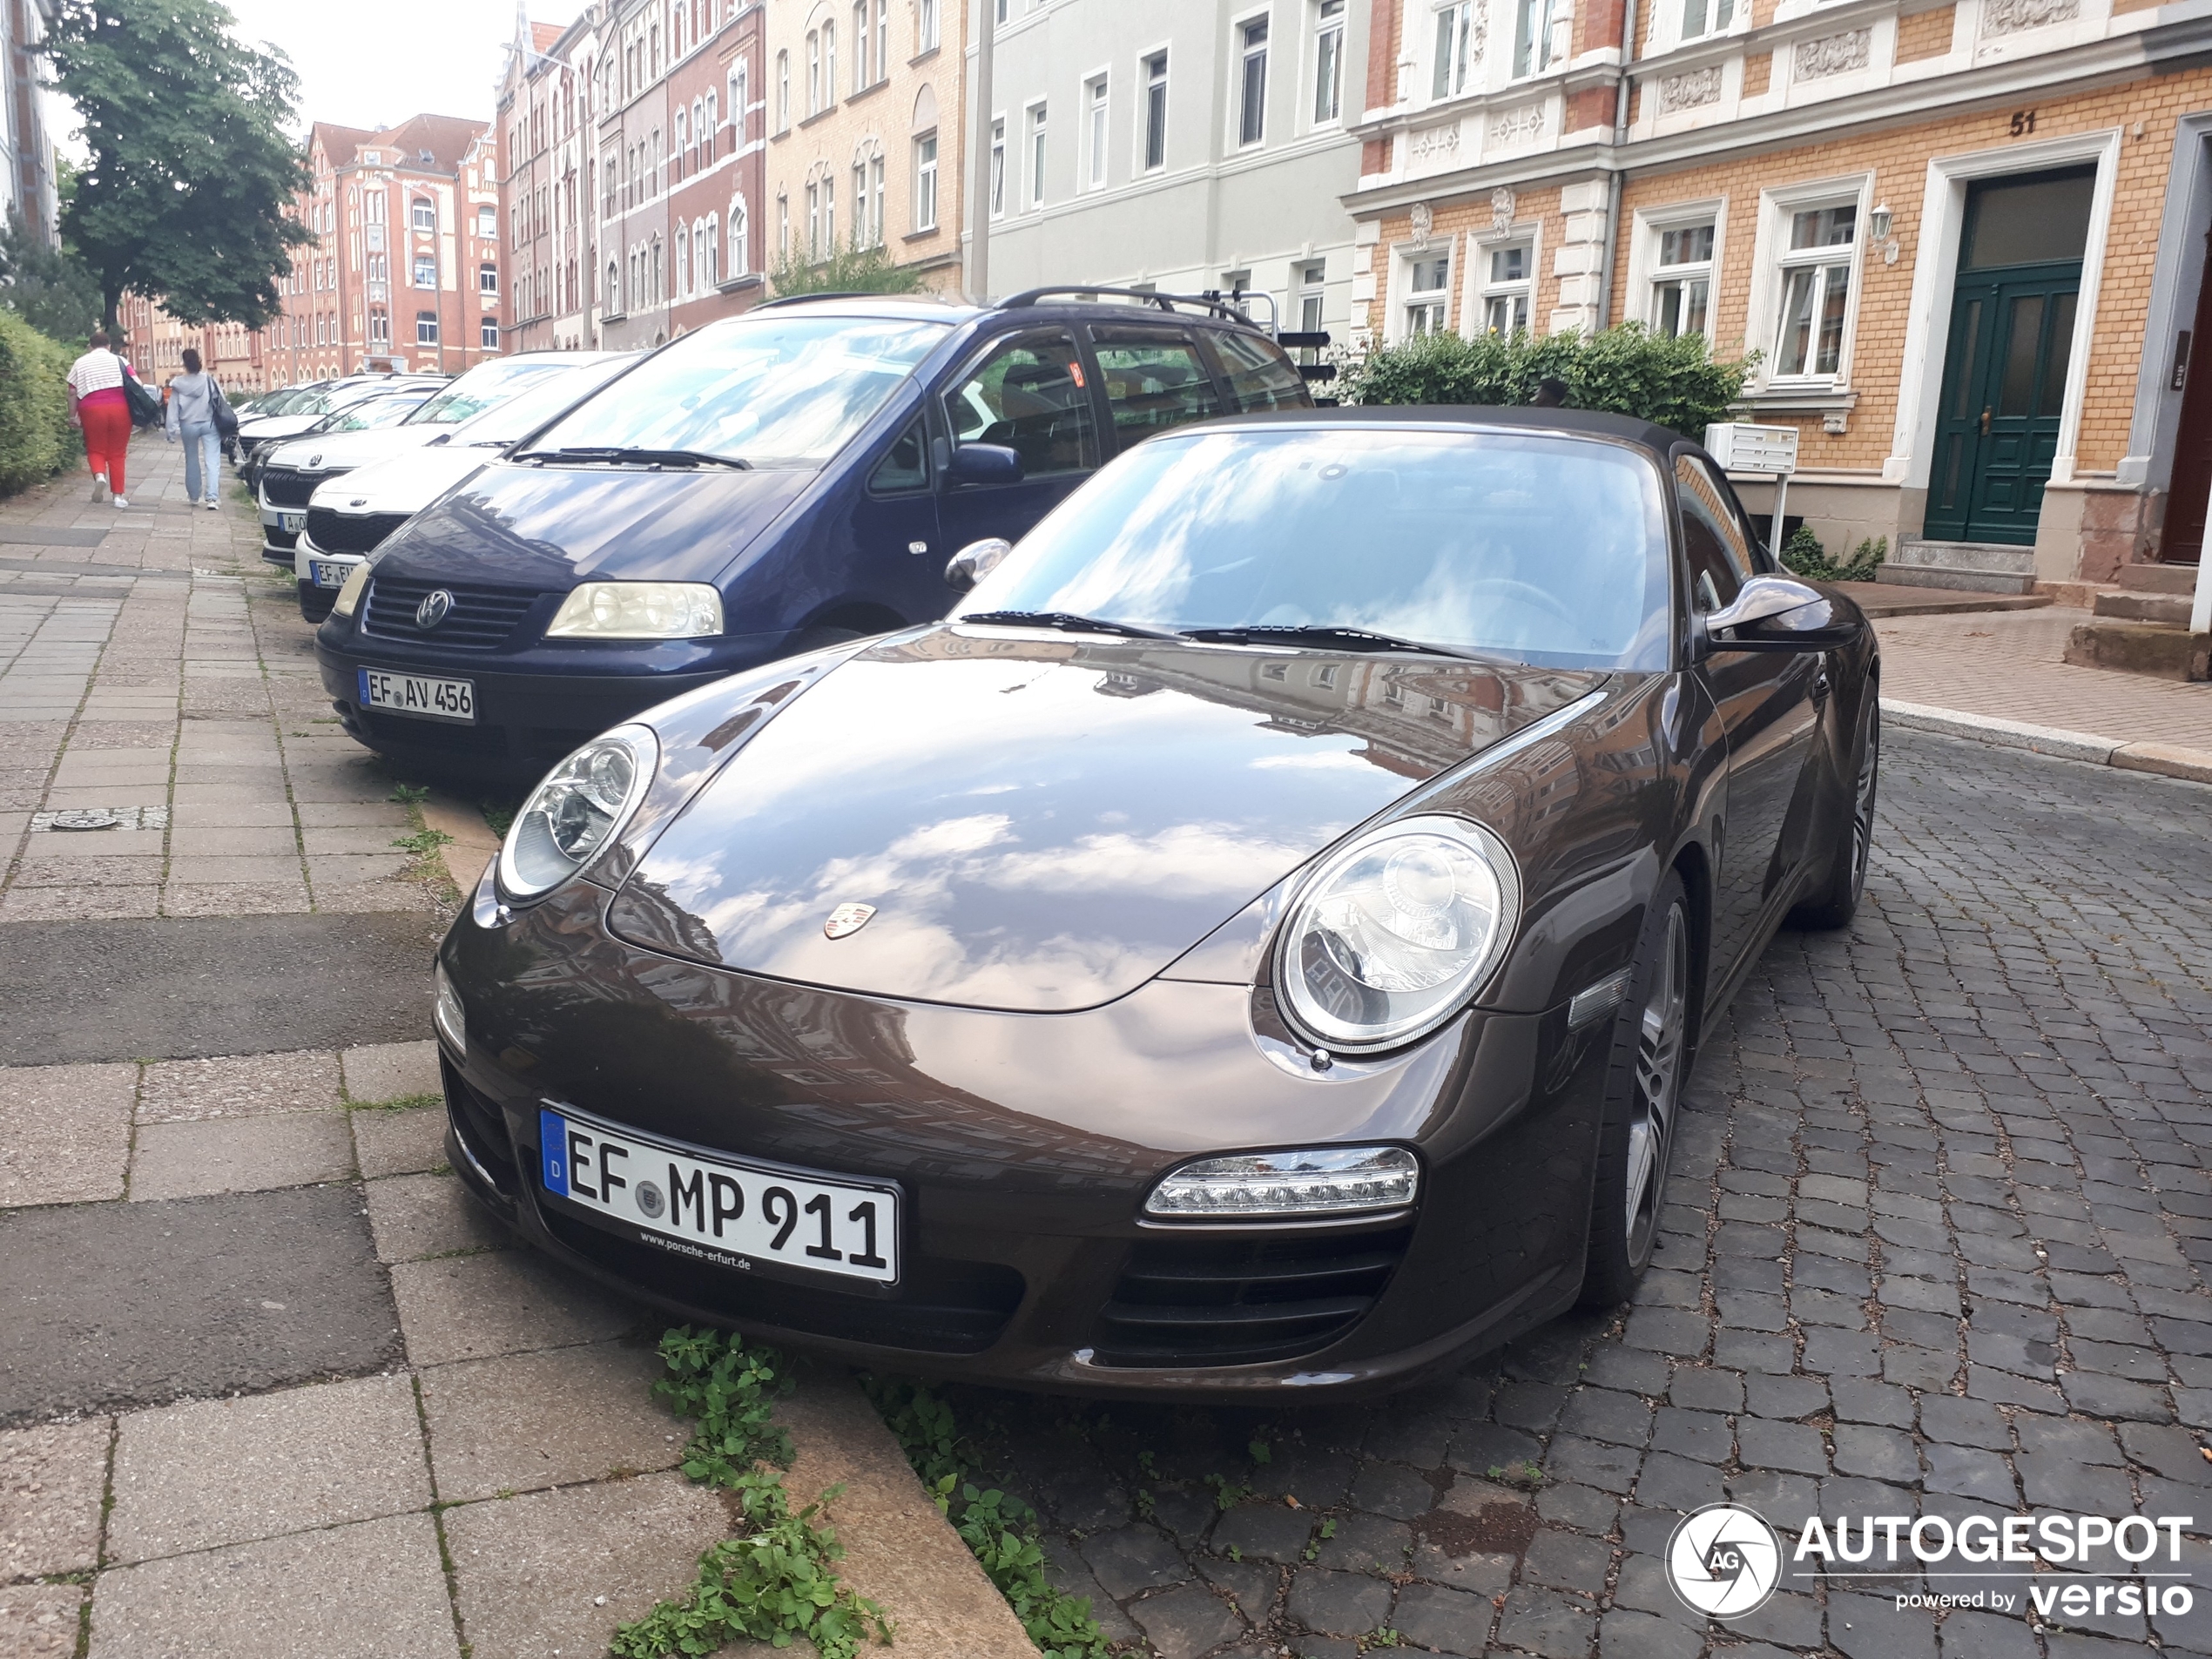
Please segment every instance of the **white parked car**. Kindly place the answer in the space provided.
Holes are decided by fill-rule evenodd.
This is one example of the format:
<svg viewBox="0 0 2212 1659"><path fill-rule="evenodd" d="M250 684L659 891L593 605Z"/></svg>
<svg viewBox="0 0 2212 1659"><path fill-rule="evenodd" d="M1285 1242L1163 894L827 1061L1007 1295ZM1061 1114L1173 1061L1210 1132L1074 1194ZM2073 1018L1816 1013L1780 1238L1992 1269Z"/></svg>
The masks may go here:
<svg viewBox="0 0 2212 1659"><path fill-rule="evenodd" d="M547 366L547 372L510 399L497 402L460 425L442 427L414 446L325 478L308 498L293 558L301 615L310 623L324 620L347 577L401 524L510 448L568 412L643 356L640 353L547 354L514 361Z"/></svg>

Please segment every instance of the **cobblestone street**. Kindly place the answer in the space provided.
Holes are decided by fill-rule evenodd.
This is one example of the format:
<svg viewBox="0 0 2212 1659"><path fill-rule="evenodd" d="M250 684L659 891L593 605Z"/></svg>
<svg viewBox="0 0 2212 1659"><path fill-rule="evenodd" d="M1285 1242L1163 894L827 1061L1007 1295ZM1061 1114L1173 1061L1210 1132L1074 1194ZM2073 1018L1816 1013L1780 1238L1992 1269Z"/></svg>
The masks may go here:
<svg viewBox="0 0 2212 1659"><path fill-rule="evenodd" d="M1661 1253L1629 1312L1562 1320L1453 1380L1367 1408L1287 1414L1106 1408L964 1391L954 1400L1009 1482L1049 1516L1057 1572L1096 1603L1113 1632L1176 1659L1212 1652L1333 1659L1388 1640L1458 1656L1513 1649L1556 1659L1692 1659L1702 1649L1754 1659L1779 1649L1901 1659L2091 1659L2145 1644L2212 1653L2205 1570L2212 1562L2212 1466L2198 1448L2212 1425L2212 1036L2211 789L1908 733L1892 735L1870 899L1848 937L1783 934L1701 1059L1676 1158ZM1793 1576L1757 1615L1707 1632L1664 1582L1661 1553L1682 1512L1727 1498L1757 1507L1786 1535L1805 1517L2000 1514L2013 1510L2188 1515L2180 1563L2197 1585L2191 1615L2075 1619L2038 1637L2027 1612L1898 1610L1897 1592L2020 1591L2023 1568L1968 1581Z"/></svg>

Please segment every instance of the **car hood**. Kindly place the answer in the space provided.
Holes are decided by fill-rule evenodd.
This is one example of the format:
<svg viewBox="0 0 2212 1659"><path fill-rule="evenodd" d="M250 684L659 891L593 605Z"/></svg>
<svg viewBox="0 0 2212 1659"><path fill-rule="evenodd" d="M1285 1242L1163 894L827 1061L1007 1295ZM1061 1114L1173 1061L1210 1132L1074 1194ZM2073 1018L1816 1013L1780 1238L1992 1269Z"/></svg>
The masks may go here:
<svg viewBox="0 0 2212 1659"><path fill-rule="evenodd" d="M271 452L269 465L324 472L346 471L415 448L452 430L450 425L401 425L356 432L314 435L284 443Z"/></svg>
<svg viewBox="0 0 2212 1659"><path fill-rule="evenodd" d="M418 513L448 490L498 457L496 448L445 445L419 447L385 459L374 461L316 487L310 507L350 514Z"/></svg>
<svg viewBox="0 0 2212 1659"><path fill-rule="evenodd" d="M464 560L470 579L558 590L590 577L692 581L711 581L790 504L817 476L812 470L752 469L652 472L609 468L563 468L490 465L417 517L379 565L396 574L436 577Z"/></svg>
<svg viewBox="0 0 2212 1659"><path fill-rule="evenodd" d="M949 624L867 649L818 681L772 718L660 834L609 909L609 926L628 942L734 969L873 995L1026 1011L1068 1011L1112 1001L1142 984L1340 836L1433 776L1590 691L1604 675L1427 659L1050 639ZM849 904L876 907L864 927L834 941L825 931L833 910Z"/></svg>
<svg viewBox="0 0 2212 1659"><path fill-rule="evenodd" d="M274 441L298 435L325 417L321 415L284 415L241 420L239 436L261 441Z"/></svg>

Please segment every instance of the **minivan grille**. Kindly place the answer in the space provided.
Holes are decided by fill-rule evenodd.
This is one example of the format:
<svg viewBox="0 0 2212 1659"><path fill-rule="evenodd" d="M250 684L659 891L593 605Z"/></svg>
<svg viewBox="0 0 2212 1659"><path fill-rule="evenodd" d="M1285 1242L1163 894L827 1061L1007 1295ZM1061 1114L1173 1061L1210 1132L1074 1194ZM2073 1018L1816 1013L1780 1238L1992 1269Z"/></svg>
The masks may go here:
<svg viewBox="0 0 2212 1659"><path fill-rule="evenodd" d="M371 579L363 610L362 631L372 636L406 640L433 640L461 650L492 650L508 641L539 596L535 592L496 589L483 586L379 575ZM434 630L421 629L415 622L417 609L430 593L442 589L452 596L452 609Z"/></svg>
<svg viewBox="0 0 2212 1659"><path fill-rule="evenodd" d="M361 554L371 552L410 516L401 513L345 515L330 509L310 509L307 520L307 533L313 542L326 551Z"/></svg>
<svg viewBox="0 0 2212 1659"><path fill-rule="evenodd" d="M264 469L261 483L264 500L272 507L302 509L307 506L315 489L335 473L302 471L288 468L270 467Z"/></svg>
<svg viewBox="0 0 2212 1659"><path fill-rule="evenodd" d="M1352 1329L1372 1307L1405 1252L1412 1229L1402 1225L1389 1231L1315 1236L1194 1236L1185 1238L1148 1238L1134 1246L1111 1298L1102 1310L1094 1348L1099 1363L1120 1367L1257 1363L1292 1358L1318 1350Z"/></svg>

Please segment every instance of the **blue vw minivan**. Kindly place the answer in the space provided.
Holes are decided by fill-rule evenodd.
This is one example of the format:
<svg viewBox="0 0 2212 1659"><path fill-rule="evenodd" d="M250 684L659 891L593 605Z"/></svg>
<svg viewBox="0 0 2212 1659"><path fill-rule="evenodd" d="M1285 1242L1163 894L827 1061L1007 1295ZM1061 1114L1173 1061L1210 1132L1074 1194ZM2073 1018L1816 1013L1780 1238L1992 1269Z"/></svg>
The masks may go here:
<svg viewBox="0 0 2212 1659"><path fill-rule="evenodd" d="M1305 378L1274 338L1232 302L1097 289L1049 289L982 307L905 296L831 295L774 302L675 340L466 481L389 537L347 583L315 642L324 684L348 733L397 761L523 779L639 710L736 671L824 644L941 617L957 596L946 573L949 556L978 540L1018 538L1109 457L1158 431L1222 414L1312 406Z"/></svg>

